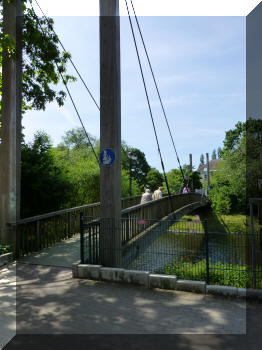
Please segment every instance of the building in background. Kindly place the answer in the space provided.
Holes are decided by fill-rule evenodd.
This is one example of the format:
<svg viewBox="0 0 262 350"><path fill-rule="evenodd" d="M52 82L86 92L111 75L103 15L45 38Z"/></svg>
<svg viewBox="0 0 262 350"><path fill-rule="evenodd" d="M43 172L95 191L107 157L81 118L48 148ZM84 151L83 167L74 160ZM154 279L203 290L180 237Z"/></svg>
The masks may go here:
<svg viewBox="0 0 262 350"><path fill-rule="evenodd" d="M208 179L207 178L207 164L200 164L197 171L199 172L202 180ZM209 168L210 176L212 176L212 173L216 171L216 168L218 164L221 160L219 159L209 160Z"/></svg>

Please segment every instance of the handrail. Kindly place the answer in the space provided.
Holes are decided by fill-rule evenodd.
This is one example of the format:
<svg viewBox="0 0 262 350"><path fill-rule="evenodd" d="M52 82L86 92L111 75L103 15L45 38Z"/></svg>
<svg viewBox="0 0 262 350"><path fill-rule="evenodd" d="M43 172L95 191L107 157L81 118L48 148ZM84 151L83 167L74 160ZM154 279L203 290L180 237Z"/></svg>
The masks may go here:
<svg viewBox="0 0 262 350"><path fill-rule="evenodd" d="M94 203L86 205L70 208L48 213L26 218L18 220L14 223L10 223L13 224L21 224L35 221L48 218L55 216L64 214L78 210L85 209L83 208L88 208L98 206L100 205L100 202L96 202L98 203Z"/></svg>
<svg viewBox="0 0 262 350"><path fill-rule="evenodd" d="M97 218L101 217L100 208L100 202L57 211L19 220L15 223L10 224L10 229L14 232L16 239L16 251L15 253L17 257L36 251L54 244L64 239L70 238L75 234L79 232L80 224L80 212L83 212L85 217L90 217ZM139 224L137 220L131 222L130 219L145 219L147 227L149 224L148 220L155 218L156 219L164 217L170 213L170 201L169 197L165 197L142 204L137 204L130 207L130 205L140 202L141 196L123 198L121 203L122 207L121 215L123 220L122 225L122 242L123 244L136 235L144 228ZM174 210L194 202L203 202L203 197L199 194L190 193L188 194L171 195L172 205Z"/></svg>
<svg viewBox="0 0 262 350"><path fill-rule="evenodd" d="M97 203L93 203L81 206L71 208L67 209L63 209L61 210L39 215L26 218L18 220L17 221L13 223L9 223L9 225L13 225L22 224L26 223L40 220L56 216L68 213L75 211L80 211L78 210L89 208L96 207L100 206L100 202L95 202ZM140 194L139 196L125 197L121 199L122 203L122 207L125 201L129 201L132 199L139 199L141 198Z"/></svg>
<svg viewBox="0 0 262 350"><path fill-rule="evenodd" d="M169 201L171 197L171 199L181 198L185 198L187 196L191 196L193 195L199 197L201 200L202 195L197 193L189 193L185 194L175 194L170 196L165 196L161 198L156 200L152 200L148 202L142 204L138 204L134 206L123 209L121 212L122 215L127 214L130 212L134 211L135 209L144 208L142 207L152 206L152 204L155 204L160 202L161 201Z"/></svg>

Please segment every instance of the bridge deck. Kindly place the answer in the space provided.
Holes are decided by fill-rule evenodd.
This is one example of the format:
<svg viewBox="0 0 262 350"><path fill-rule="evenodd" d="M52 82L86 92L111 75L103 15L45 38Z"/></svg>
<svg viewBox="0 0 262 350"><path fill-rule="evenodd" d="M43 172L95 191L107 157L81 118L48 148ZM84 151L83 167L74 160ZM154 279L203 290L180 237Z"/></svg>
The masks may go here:
<svg viewBox="0 0 262 350"><path fill-rule="evenodd" d="M19 260L19 262L37 265L53 266L62 267L70 267L71 269L73 263L79 262L80 258L80 235L78 234L71 238L58 243L56 245L46 248L39 252L31 254L32 255L21 257Z"/></svg>

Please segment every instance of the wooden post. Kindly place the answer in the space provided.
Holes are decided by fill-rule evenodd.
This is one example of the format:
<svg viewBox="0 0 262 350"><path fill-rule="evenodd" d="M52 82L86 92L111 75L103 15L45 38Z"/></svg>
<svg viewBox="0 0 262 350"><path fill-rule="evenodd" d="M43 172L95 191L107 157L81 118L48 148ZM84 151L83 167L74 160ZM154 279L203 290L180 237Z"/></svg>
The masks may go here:
<svg viewBox="0 0 262 350"><path fill-rule="evenodd" d="M120 29L119 6L119 0L100 0L100 131L101 149L100 160L101 164L100 171L100 191L101 213L100 244L100 252L101 264L105 266L121 266L121 104L120 81ZM109 149L111 153L107 153Z"/></svg>
<svg viewBox="0 0 262 350"><path fill-rule="evenodd" d="M210 179L209 164L209 153L206 153L206 157L207 173L207 195L209 194L210 184Z"/></svg>
<svg viewBox="0 0 262 350"><path fill-rule="evenodd" d="M8 223L15 223L20 215L20 161L21 157L20 153L21 135L21 90L22 68L22 7L21 0L17 0L14 2L3 0L3 34L8 35L15 40L16 46L16 59L10 58L6 48L3 48L2 79L2 117L1 134L0 157L0 233L1 243L14 244L13 239L9 234Z"/></svg>

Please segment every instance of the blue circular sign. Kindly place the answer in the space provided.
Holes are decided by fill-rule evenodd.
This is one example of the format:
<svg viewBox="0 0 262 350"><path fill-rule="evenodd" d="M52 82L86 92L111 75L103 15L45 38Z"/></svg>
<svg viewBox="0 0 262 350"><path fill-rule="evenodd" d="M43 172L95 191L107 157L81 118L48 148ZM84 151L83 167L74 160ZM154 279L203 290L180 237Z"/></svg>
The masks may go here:
<svg viewBox="0 0 262 350"><path fill-rule="evenodd" d="M110 166L114 163L115 159L115 154L113 150L108 148L104 149L100 152L99 161L100 159L100 164L104 166Z"/></svg>

